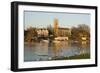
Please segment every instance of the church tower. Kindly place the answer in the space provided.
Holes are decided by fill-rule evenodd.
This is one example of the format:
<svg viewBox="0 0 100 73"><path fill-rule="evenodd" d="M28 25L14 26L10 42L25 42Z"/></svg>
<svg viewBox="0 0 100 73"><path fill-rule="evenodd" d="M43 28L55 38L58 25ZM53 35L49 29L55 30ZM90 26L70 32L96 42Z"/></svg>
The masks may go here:
<svg viewBox="0 0 100 73"><path fill-rule="evenodd" d="M54 36L58 36L58 19L55 18L54 21Z"/></svg>

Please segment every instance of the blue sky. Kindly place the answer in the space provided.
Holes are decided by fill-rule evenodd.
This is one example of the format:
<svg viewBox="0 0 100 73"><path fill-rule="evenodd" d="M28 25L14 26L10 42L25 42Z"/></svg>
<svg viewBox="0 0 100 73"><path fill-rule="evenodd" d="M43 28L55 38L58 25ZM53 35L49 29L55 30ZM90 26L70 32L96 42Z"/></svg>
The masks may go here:
<svg viewBox="0 0 100 73"><path fill-rule="evenodd" d="M54 23L54 19L57 18L58 20L59 26L62 27L66 27L70 28L74 26L75 27L80 24L83 24L90 25L90 14L84 14L80 13L82 14L78 13L71 13L57 12L45 12L31 11L24 11L24 27L25 29L31 26L34 27L41 28L45 28L49 25L52 25L52 27Z"/></svg>

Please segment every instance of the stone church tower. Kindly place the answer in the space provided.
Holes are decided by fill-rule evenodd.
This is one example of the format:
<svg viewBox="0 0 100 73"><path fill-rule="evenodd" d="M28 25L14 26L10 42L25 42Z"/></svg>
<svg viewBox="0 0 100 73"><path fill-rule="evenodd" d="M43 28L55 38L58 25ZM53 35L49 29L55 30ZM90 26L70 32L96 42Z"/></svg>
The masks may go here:
<svg viewBox="0 0 100 73"><path fill-rule="evenodd" d="M58 36L58 19L55 18L54 21L54 36Z"/></svg>

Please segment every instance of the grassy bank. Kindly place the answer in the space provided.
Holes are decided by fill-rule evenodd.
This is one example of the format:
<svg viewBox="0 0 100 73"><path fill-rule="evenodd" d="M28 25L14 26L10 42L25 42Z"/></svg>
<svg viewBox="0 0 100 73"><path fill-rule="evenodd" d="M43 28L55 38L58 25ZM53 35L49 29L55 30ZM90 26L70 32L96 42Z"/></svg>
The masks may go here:
<svg viewBox="0 0 100 73"><path fill-rule="evenodd" d="M55 57L51 59L53 60L67 60L80 59L90 59L90 54L86 53L88 54L82 54L73 56L67 57Z"/></svg>

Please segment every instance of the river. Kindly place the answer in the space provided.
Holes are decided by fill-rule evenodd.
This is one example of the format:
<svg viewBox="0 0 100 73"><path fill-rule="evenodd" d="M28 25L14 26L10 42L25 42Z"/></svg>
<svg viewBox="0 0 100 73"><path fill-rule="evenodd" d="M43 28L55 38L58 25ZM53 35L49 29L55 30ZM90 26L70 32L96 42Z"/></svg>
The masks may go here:
<svg viewBox="0 0 100 73"><path fill-rule="evenodd" d="M90 48L89 44L88 44L84 41L83 41L80 43L73 43L66 41L61 41L59 42L50 42L52 43L44 42L34 42L30 44L24 44L24 60L25 62L36 61L46 61L53 60L53 58L60 58L73 56L83 54L90 54Z"/></svg>

